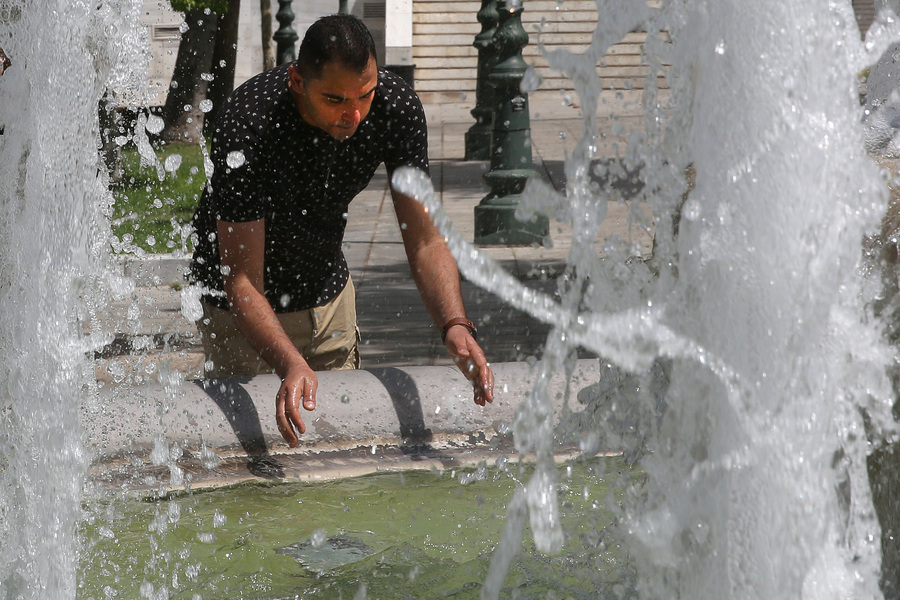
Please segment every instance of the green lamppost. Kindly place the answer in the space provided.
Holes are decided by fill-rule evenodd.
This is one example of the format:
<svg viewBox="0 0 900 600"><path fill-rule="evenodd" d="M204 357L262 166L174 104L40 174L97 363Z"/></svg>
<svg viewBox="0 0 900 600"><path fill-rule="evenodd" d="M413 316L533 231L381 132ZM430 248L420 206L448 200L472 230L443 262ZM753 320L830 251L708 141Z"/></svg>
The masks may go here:
<svg viewBox="0 0 900 600"><path fill-rule="evenodd" d="M491 143L491 170L483 176L492 191L475 207L474 222L474 242L483 245L524 245L541 244L549 231L549 222L545 215L537 215L529 221L520 221L515 218L516 209L528 178L536 175L532 168L530 120L527 94L521 91L521 85L527 66L522 56L522 48L528 44L528 36L521 24L522 0L498 0L499 21L493 41L497 53L496 64L488 76L488 81L494 88L494 104Z"/></svg>
<svg viewBox="0 0 900 600"><path fill-rule="evenodd" d="M492 40L496 31L498 19L497 0L482 0L482 5L476 17L482 26L481 32L475 37L473 45L478 52L476 87L476 106L470 111L476 122L465 134L465 160L485 160L490 158L490 148L493 106L493 88L486 79L496 63L496 53Z"/></svg>
<svg viewBox="0 0 900 600"><path fill-rule="evenodd" d="M279 65L294 61L296 59L295 44L299 37L292 25L295 15L292 10L292 0L278 0L280 7L276 14L276 19L279 23L280 27L273 36L277 46L277 62Z"/></svg>

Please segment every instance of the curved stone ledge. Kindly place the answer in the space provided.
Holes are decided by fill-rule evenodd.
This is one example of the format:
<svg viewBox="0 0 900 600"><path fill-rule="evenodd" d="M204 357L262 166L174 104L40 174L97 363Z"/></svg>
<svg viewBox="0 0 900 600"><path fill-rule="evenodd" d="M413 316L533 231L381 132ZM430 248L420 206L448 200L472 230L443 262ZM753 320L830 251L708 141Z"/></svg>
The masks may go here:
<svg viewBox="0 0 900 600"><path fill-rule="evenodd" d="M316 411L303 413L307 429L298 448L290 449L278 433L274 418L274 399L280 380L274 375L195 382L189 381L169 389L158 383L126 387L104 386L96 402L82 408L85 445L94 456L96 478L98 465L119 465L120 471L158 468L162 476L168 467L194 462L198 472L202 463L220 465L232 460L251 465L256 461L264 477L267 457L310 457L333 453L377 454L377 448L428 448L428 452L445 450L459 453L467 448L512 451L509 426L519 405L533 392L538 368L525 363L503 363L492 365L496 379L495 402L485 408L474 405L471 386L454 367L394 367L320 373ZM570 392L573 399L580 389L599 381L598 360L579 360L572 378ZM557 411L564 402L567 378L557 373L547 385ZM284 477L278 468L274 476ZM217 477L210 473L199 478Z"/></svg>

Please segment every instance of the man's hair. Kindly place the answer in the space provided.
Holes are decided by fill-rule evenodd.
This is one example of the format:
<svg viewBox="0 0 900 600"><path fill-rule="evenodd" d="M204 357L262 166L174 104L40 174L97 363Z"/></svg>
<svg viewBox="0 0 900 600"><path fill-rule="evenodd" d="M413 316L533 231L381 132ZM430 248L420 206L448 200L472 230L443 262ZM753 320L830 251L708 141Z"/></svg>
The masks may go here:
<svg viewBox="0 0 900 600"><path fill-rule="evenodd" d="M359 18L348 14L335 14L322 17L309 27L300 46L295 65L304 79L317 79L321 77L324 65L332 61L336 61L346 68L360 72L364 71L370 59L376 59L375 42L369 30Z"/></svg>

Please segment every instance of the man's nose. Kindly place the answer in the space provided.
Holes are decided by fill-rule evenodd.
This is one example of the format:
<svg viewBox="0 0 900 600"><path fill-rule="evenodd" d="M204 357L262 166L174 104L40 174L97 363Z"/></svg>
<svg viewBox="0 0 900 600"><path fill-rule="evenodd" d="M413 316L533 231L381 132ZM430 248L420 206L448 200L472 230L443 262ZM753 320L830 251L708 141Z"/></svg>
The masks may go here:
<svg viewBox="0 0 900 600"><path fill-rule="evenodd" d="M353 107L345 111L342 116L345 121L355 126L360 123L361 119L359 108Z"/></svg>

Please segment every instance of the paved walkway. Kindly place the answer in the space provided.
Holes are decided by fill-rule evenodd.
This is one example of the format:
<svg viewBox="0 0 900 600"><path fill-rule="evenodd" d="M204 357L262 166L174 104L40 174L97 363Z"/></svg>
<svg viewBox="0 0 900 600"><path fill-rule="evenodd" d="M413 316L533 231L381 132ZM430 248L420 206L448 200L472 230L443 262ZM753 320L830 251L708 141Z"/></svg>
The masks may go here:
<svg viewBox="0 0 900 600"><path fill-rule="evenodd" d="M363 367L442 365L451 364L438 333L422 305L409 272L389 194L383 167L365 191L352 203L345 239L345 251L357 289ZM202 355L194 325L181 312L181 285L185 261L163 256L127 262L125 270L138 284L133 294L112 304L100 317L105 331L115 332L116 338L97 359L97 379L112 382L154 379L161 373L179 372L192 379L201 375ZM469 113L471 105L427 105L433 183L456 229L470 242L474 236L473 209L488 192L481 175L489 169L488 161L464 161L464 135L474 121ZM479 339L492 362L518 361L540 356L549 327L465 280L463 291L469 317L479 325ZM564 161L582 134L581 110L576 106L566 106L562 101L531 105L534 168L558 191L565 188ZM481 249L529 287L552 293L572 243L567 226L551 222L552 247L493 247ZM603 136L598 141L598 156L614 156L613 144L623 142L612 134L611 115L628 128L641 126L640 107L626 99L612 98L598 109ZM599 240L613 234L632 239L649 250L650 236L628 228L625 207L611 201Z"/></svg>

